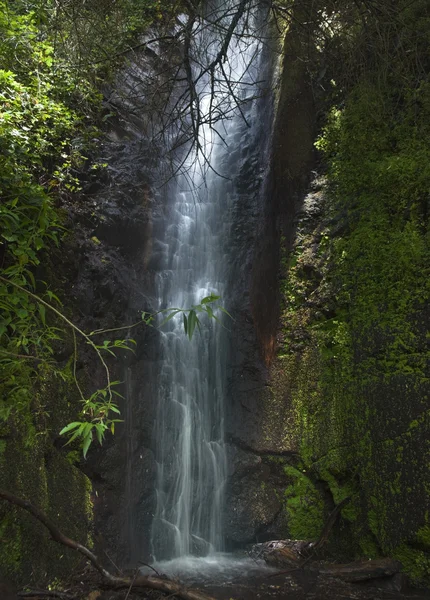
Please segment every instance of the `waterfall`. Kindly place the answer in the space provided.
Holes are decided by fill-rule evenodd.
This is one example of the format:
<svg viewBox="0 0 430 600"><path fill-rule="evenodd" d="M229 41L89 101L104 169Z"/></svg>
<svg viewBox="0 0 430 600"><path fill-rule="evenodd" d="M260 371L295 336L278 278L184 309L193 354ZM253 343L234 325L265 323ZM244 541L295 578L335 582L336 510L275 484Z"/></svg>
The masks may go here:
<svg viewBox="0 0 430 600"><path fill-rule="evenodd" d="M161 344L162 363L157 378L156 395L153 399L156 411L153 439L157 466L156 487L156 508L151 531L152 554L155 561L191 555L203 556L223 550L223 503L227 471L224 432L224 421L229 345L229 319L223 315L221 323L205 321L190 341L184 332L183 317L180 313L162 327ZM250 125L258 121L256 103L250 100L242 106L242 114L229 112L233 102L225 86L217 86L214 91L217 105L223 107L230 117L216 124L218 135L207 125L202 126L200 134L201 151L186 163L182 172L169 187L163 237L156 241L162 257L155 290L159 300L158 311L171 307L189 308L213 293L220 296L222 305L226 306L234 259L229 250L237 213L238 190L235 182L243 159L240 146L249 135ZM237 82L236 92L244 98L256 93L251 84L255 76L253 60L258 53L257 41L232 39L225 68L229 70L228 77ZM205 51L216 55L222 42L210 38L216 34L206 27L203 33ZM201 81L199 90L203 113L209 109L211 90L209 81Z"/></svg>

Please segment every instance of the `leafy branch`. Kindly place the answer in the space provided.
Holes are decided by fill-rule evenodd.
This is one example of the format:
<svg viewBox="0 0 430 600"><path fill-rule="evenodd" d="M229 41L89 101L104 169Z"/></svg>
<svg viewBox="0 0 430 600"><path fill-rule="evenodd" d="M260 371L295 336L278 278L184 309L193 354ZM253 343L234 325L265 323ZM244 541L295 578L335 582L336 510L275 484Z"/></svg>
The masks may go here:
<svg viewBox="0 0 430 600"><path fill-rule="evenodd" d="M121 395L112 388L121 382L111 382L110 369L102 353L107 353L115 357L115 349L123 349L133 351L129 344L135 344L135 340L129 339L104 340L100 345L94 342L92 337L103 334L132 329L140 325L154 326L154 320L157 315L168 313L159 326L161 327L180 313L183 315L183 324L185 333L191 341L196 328L201 329L201 323L198 315L205 314L211 319L219 320L214 310L219 310L232 317L222 306L213 306L221 298L213 293L202 299L200 303L189 308L172 308L164 309L153 314L143 312L141 321L128 326L106 329L100 329L87 333L75 324L57 308L38 295L14 281L0 275L0 281L13 287L37 302L40 307L46 308L57 316L72 331L74 348L73 357L73 380L78 390L83 406L80 414L83 420L71 422L60 431L60 435L69 435L68 445L76 439L81 440L84 458L94 438L102 445L107 430L114 432L115 424L121 419L111 417L113 412L115 417L121 413L113 397ZM106 379L106 386L95 391L90 397L86 398L79 383L76 370L78 351L77 334L93 349L104 370ZM46 318L43 310L43 323L46 327Z"/></svg>
<svg viewBox="0 0 430 600"><path fill-rule="evenodd" d="M100 389L93 393L89 399L85 399L76 377L77 348L75 331L73 331L75 344L74 361L74 379L82 398L83 404L81 415L85 420L71 422L60 431L60 435L70 435L67 445L77 439L81 440L84 458L95 437L101 446L108 429L114 434L115 424L121 419L111 417L110 413L120 414L118 407L112 400L112 394L122 396L111 388L121 382L108 382L108 386L104 389ZM215 304L221 297L212 293L204 298L198 304L186 309L180 308L167 308L152 314L143 312L141 321L128 326L106 329L99 329L84 335L87 340L92 336L120 331L129 330L141 325L153 326L155 317L161 314L169 313L159 325L160 328L179 314L183 314L183 325L185 333L191 341L197 326L201 332L201 322L198 315L205 314L211 319L220 321L214 311L218 310L232 318L230 314L224 307ZM95 348L99 357L102 350L106 351L115 356L112 348L120 348L130 350L129 343L135 343L133 339L122 340L118 339L113 341L105 340L102 345L96 345L91 340L91 346ZM104 365L106 364L101 357Z"/></svg>

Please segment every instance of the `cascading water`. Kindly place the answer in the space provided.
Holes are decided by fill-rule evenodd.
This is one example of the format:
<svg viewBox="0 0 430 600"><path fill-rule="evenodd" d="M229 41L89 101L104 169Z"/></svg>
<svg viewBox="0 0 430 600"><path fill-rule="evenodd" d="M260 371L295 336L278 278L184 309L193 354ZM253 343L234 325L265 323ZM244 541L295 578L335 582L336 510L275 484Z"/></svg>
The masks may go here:
<svg viewBox="0 0 430 600"><path fill-rule="evenodd" d="M157 561L192 555L205 556L223 550L223 503L227 470L224 437L224 404L226 393L229 318L223 317L222 323L204 322L190 341L184 332L183 317L180 312L164 326L161 343L163 359L157 382L154 452L157 464L156 493L156 509L152 524L151 538L152 556ZM232 276L231 237L237 211L238 192L235 183L241 164L240 145L249 133L249 124L258 121L255 101L242 104L241 114L218 122L216 126L219 136L208 126L202 126L200 136L202 150L170 187L164 235L157 243L164 248L162 262L157 278L158 310L174 307L189 308L211 294L219 295L225 306L228 293L228 283ZM253 60L258 53L258 43L238 38L232 41L225 68L237 94L252 96L256 91L251 84L255 76ZM232 108L234 102L226 85L213 88L208 80L206 91L202 80L199 92L203 99L202 112L207 114L213 94L218 95L217 104ZM219 52L220 42L210 38L210 28L205 28L203 48L214 56Z"/></svg>

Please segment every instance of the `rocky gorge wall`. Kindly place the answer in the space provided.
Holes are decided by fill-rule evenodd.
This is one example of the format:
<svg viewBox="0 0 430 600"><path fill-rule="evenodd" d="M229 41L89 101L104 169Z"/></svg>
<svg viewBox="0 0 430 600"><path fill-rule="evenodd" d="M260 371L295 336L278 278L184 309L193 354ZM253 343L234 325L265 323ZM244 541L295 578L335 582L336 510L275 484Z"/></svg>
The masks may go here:
<svg viewBox="0 0 430 600"><path fill-rule="evenodd" d="M249 313L238 325L244 349L232 359L238 375L231 381L231 408L232 474L227 522L232 545L282 536L300 539L317 539L329 512L346 497L351 498L332 534L328 553L342 560L387 555L398 558L413 582L427 582L430 574L428 526L430 474L428 468L429 411L427 330L429 325L427 262L428 210L424 186L410 182L409 165L402 171L402 146L386 149L384 137L390 113L385 98L369 87L365 99L350 100L351 110L358 110L357 121L345 121L349 137L337 137L329 152L341 155L327 179L314 173L317 113L328 108L309 66L309 33L291 28L287 34L279 109L275 126L271 187L264 220L247 284L250 291ZM387 181L382 165L378 183L371 177L379 158L383 161L397 161L398 169ZM343 184L338 172L358 182L353 194L345 187L344 195L333 191L335 178ZM385 110L385 124L377 118ZM324 58L315 51L316 64Z"/></svg>
<svg viewBox="0 0 430 600"><path fill-rule="evenodd" d="M228 406L227 438L231 444L231 475L228 485L226 528L228 538L233 547L252 542L289 536L287 516L284 506L284 491L289 481L283 465L296 465L299 460L297 438L295 434L295 414L290 395L284 389L282 369L276 374L276 357L278 350L277 330L280 306L279 283L281 247L288 248L293 241L296 223L295 216L301 205L314 159L314 141L316 122L316 103L306 63L302 58L308 50L311 31L293 25L287 33L284 41L278 104L273 130L270 168L258 226L248 262L244 261L241 287L248 292L239 297L247 299L233 310L238 317L234 323L233 336L237 342L233 351Z"/></svg>
<svg viewBox="0 0 430 600"><path fill-rule="evenodd" d="M143 125L134 121L130 110L127 118L114 120L103 136L93 142L97 145L96 168L81 172L81 193L63 199L62 212L66 234L59 249L51 251L35 275L36 279L47 280L63 303L61 309L68 318L83 331L124 326L140 320L142 309L151 312L151 279L147 270L156 211L152 211L150 183L155 161L136 130ZM94 444L87 460L83 460L80 445L65 446L66 439L58 434L63 427L76 419L81 407L80 397L72 376L73 338L67 331L62 340L55 344L55 359L66 375L64 381L52 377L36 390L29 412L9 421L0 429L0 487L34 503L69 537L89 546L95 545L103 560L109 561L104 551L127 562L129 549L128 528L132 509L126 499L126 489L131 480L148 478L147 470L137 474L127 469L127 457L137 448L132 432L141 430L138 416L126 411L127 429L119 427L116 438L109 437L101 449ZM2 504L0 508L0 580L24 584L31 581L43 587L46 583L68 577L81 561L73 552L62 551L60 546L52 542L45 528L24 511ZM134 334L139 346L136 354L122 352L108 361L112 380L122 381L121 393L128 398L127 373L133 362L138 365L136 384L145 379L153 357L146 352L147 339L158 334L153 329L142 329ZM83 390L89 393L105 386L105 370L91 347L79 346L76 375ZM132 86L134 73L128 73L128 84ZM150 424L150 410L143 421ZM143 451L139 446L138 465Z"/></svg>
<svg viewBox="0 0 430 600"><path fill-rule="evenodd" d="M388 100L372 84L348 101L344 121L337 115L319 145L329 158L328 180L311 173L314 142L316 138L315 115L321 107L304 62L305 35L291 28L286 39L286 54L279 112L275 128L273 167L273 195L253 272L253 323L260 349L260 359L254 362L252 376L234 388L235 409L238 415L237 443L248 455L241 459L246 473L237 485L247 486L248 511L259 515L259 524L271 522L273 527L254 528L255 537L273 534L302 539L317 539L330 510L347 496L350 500L332 534L329 552L341 560L386 555L397 557L413 582L429 582L429 498L428 441L429 437L428 362L426 335L428 328L428 200L423 186L409 174L410 164L402 163L407 152L419 163L422 174L426 172L424 153L415 154L405 132L409 117L392 111ZM425 104L416 132L425 137ZM280 323L273 325L279 298ZM392 162L398 167L393 173L387 165ZM396 130L387 143L389 127Z"/></svg>

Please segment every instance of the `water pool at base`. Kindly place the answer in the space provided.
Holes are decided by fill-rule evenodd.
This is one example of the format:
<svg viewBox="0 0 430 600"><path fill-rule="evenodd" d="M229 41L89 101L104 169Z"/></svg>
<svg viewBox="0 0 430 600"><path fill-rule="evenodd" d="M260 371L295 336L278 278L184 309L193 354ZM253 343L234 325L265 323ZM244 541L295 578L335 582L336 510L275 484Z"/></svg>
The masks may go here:
<svg viewBox="0 0 430 600"><path fill-rule="evenodd" d="M167 561L159 561L151 565L159 574L178 579L182 582L190 585L229 584L266 576L276 573L277 569L268 566L264 561L237 554L225 553L215 553L205 557L188 556L180 557ZM141 572L145 575L156 574L150 567L142 567Z"/></svg>

